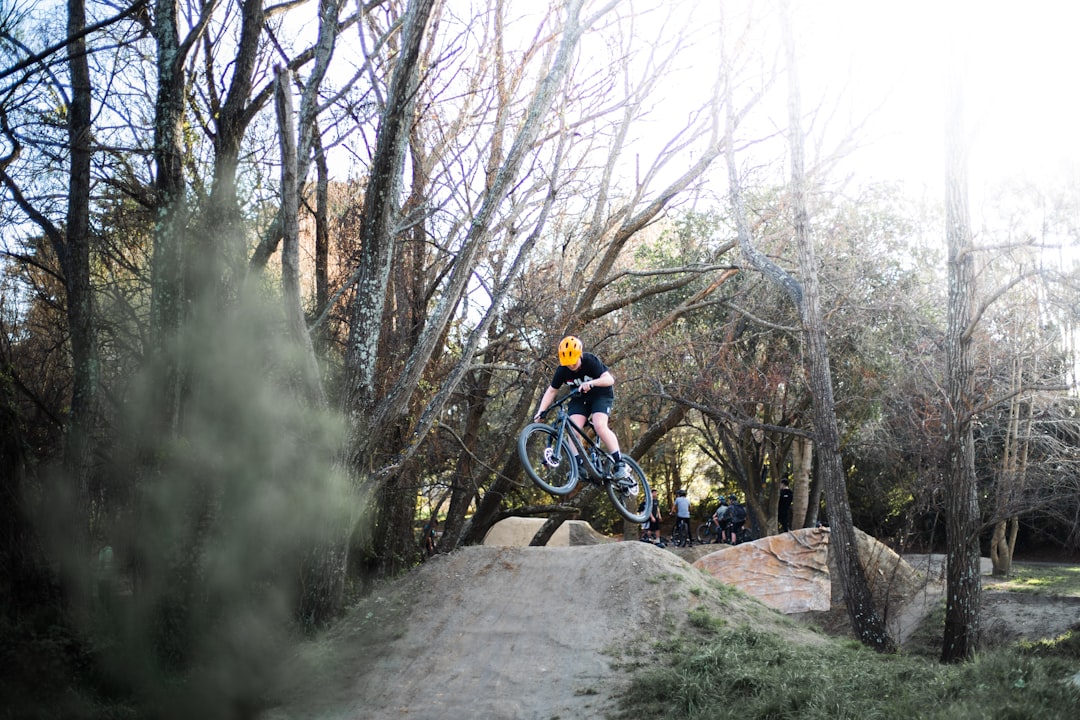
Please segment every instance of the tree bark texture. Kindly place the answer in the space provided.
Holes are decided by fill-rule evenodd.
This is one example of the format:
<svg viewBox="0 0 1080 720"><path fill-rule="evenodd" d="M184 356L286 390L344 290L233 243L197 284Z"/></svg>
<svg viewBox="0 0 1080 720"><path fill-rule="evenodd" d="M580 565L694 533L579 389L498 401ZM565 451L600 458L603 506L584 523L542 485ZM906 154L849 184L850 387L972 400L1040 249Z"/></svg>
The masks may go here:
<svg viewBox="0 0 1080 720"><path fill-rule="evenodd" d="M281 180L281 222L283 239L282 252L282 286L285 318L291 342L300 350L296 369L295 390L310 406L322 408L327 405L310 335L307 329L300 286L299 219L299 199L297 169L300 164L297 157L296 131L291 100L291 71L281 68L277 74L275 93L282 161Z"/></svg>
<svg viewBox="0 0 1080 720"><path fill-rule="evenodd" d="M254 75L257 67L265 18L262 0L243 0L240 11L240 25L230 83L223 101L219 102L216 96L212 96L211 109L214 114L214 154L213 179L202 231L194 235L195 252L212 265L214 258L225 258L224 266L220 270L228 269L234 278L240 278L246 270L244 266L246 246L242 216L237 194L236 176L242 141L258 108L251 103Z"/></svg>
<svg viewBox="0 0 1080 720"><path fill-rule="evenodd" d="M362 213L360 236L361 253L345 361L346 382L343 403L350 426L349 465L364 477L372 471L367 451L376 429L373 416L377 402L377 367L379 356L379 345L394 245L393 225L399 199L404 158L415 95L419 55L425 28L433 6L433 0L416 0L409 7L404 39L393 73L386 103L381 116Z"/></svg>
<svg viewBox="0 0 1080 720"><path fill-rule="evenodd" d="M876 610L860 559L848 498L835 413L835 405L823 317L820 309L816 259L810 234L806 199L800 91L789 3L784 0L780 9L789 83L789 139L792 166L791 187L793 227L803 281L801 285L766 258L749 256L756 265L764 260L769 276L779 273L778 283L789 293L798 308L804 331L809 383L814 401L815 444L818 456L818 467L824 486L831 533L830 551L835 552L849 617L855 632L863 644L882 652L895 651L895 645ZM750 248L749 233L741 202L737 202L736 213L741 246ZM733 158L729 158L729 170L733 188L738 188Z"/></svg>
<svg viewBox="0 0 1080 720"><path fill-rule="evenodd" d="M73 524L76 568L83 567L90 554L90 513L89 488L92 471L92 434L95 424L99 372L93 323L93 298L90 278L91 84L85 39L81 33L86 24L85 0L69 0L67 32L74 40L66 47L71 84L71 101L68 108L68 135L70 158L67 213L64 241L55 249L61 265L67 298L67 312L72 358L72 392L64 456L65 472L74 489ZM69 581L75 581L83 574L77 569L66 574Z"/></svg>
<svg viewBox="0 0 1080 720"><path fill-rule="evenodd" d="M156 214L153 241L151 276L151 347L158 357L163 377L157 386L158 397L155 402L159 415L162 433L174 432L179 421L182 370L175 358L171 359L167 350L175 340L181 326L186 297L183 265L185 254L187 205L185 198L182 134L184 107L184 65L187 47L180 46L177 3L170 0L155 0L153 33L157 51L157 84L154 121L155 207Z"/></svg>
<svg viewBox="0 0 1080 720"><path fill-rule="evenodd" d="M978 645L981 596L979 533L980 527L972 418L974 387L974 351L972 345L972 325L975 285L975 272L967 196L967 139L964 132L963 91L958 69L952 67L946 97L946 140L945 197L948 285L946 345L946 406L944 415L946 448L946 529L947 535L946 612L942 662L957 662L972 658Z"/></svg>
<svg viewBox="0 0 1080 720"><path fill-rule="evenodd" d="M807 521L809 520L808 510L810 501L811 483L811 475L813 456L813 443L810 439L796 437L791 445L792 467L792 529L798 529L808 527Z"/></svg>
<svg viewBox="0 0 1080 720"><path fill-rule="evenodd" d="M1032 403L1023 401L1022 392L1024 360L1020 355L1013 359L1010 386L1009 414L1001 461L995 488L996 507L994 517L997 518L991 540L990 553L993 575L1003 577L1010 575L1018 528L1018 520L1015 514L1015 504L1021 493L1025 484L1033 414Z"/></svg>

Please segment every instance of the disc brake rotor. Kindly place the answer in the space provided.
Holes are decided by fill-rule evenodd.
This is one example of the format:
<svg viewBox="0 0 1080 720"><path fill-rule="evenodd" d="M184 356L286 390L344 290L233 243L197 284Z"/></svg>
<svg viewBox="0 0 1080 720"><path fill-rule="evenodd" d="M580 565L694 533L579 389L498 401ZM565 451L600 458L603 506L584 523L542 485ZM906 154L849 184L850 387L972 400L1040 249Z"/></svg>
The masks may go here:
<svg viewBox="0 0 1080 720"><path fill-rule="evenodd" d="M558 467L559 463L559 459L555 454L553 448L549 447L545 447L543 455L545 465L552 468Z"/></svg>

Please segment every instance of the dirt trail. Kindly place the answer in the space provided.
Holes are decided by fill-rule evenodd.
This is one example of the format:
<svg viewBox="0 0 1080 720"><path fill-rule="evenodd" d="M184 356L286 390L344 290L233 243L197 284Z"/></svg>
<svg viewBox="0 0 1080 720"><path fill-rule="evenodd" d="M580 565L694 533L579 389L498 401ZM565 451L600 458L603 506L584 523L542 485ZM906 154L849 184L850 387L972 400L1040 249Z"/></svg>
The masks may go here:
<svg viewBox="0 0 1080 720"><path fill-rule="evenodd" d="M421 718L425 720L600 718L611 716L635 666L649 661L654 641L677 631L697 607L736 626L747 624L784 633L793 642L824 643L822 634L789 623L786 617L752 599L730 593L689 564L711 549L694 548L671 551L635 541L568 547L469 547L435 558L372 594L325 638L305 646L290 680L281 687L282 705L263 715L267 720ZM1080 599L1063 605L1027 594L1025 609L1006 605L1022 593L1007 593L1009 597L984 601L988 611L1003 610L983 620L1004 641L1077 623ZM905 640L940 600L940 587L929 564L931 579L889 624L895 637ZM829 628L825 614L808 614L807 621ZM845 613L834 609L828 615L838 618L841 633ZM1016 622L1037 621L1039 628L1017 628Z"/></svg>
<svg viewBox="0 0 1080 720"><path fill-rule="evenodd" d="M711 585L710 578L673 554L645 543L622 542L581 547L553 548L474 547L439 556L369 600L338 629L332 652L321 643L315 676L300 678L288 704L269 713L267 718L417 718L445 720L489 718L537 719L603 717L615 708L612 699L630 678L622 665L645 660L658 633L670 633L684 621L691 609L701 605L732 622L779 623L780 615L749 599L736 600ZM806 632L807 642L820 642L820 636Z"/></svg>

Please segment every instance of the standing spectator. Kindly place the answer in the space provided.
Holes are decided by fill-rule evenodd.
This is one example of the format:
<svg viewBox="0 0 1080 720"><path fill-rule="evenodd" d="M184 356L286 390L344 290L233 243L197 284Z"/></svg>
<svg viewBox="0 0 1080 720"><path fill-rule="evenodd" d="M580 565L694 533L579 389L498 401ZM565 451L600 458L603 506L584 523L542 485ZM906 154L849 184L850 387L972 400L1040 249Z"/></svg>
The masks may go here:
<svg viewBox="0 0 1080 720"><path fill-rule="evenodd" d="M424 537L425 547L425 551L428 557L435 555L437 530L438 520L433 514L423 528L422 533Z"/></svg>
<svg viewBox="0 0 1080 720"><path fill-rule="evenodd" d="M734 545L739 543L742 538L742 529L747 516L747 512L745 506L740 503L736 495L733 494L728 496L729 504L729 510L727 514L729 522L729 531L730 543Z"/></svg>
<svg viewBox="0 0 1080 720"><path fill-rule="evenodd" d="M793 492L790 488L788 479L782 479L780 485L781 485L778 508L778 522L779 532L787 532L791 530L791 523Z"/></svg>
<svg viewBox="0 0 1080 720"><path fill-rule="evenodd" d="M662 519L661 513L659 506L658 494L656 489L652 489L652 508L650 516L643 525L643 540L654 543L659 542L660 538L659 532ZM639 507L639 511L644 510L644 499Z"/></svg>
<svg viewBox="0 0 1080 720"><path fill-rule="evenodd" d="M679 489L671 510L676 518L676 528L681 527L683 531L683 537L687 546L692 545L690 530L690 503L685 489Z"/></svg>
<svg viewBox="0 0 1080 720"><path fill-rule="evenodd" d="M712 542L713 544L721 543L726 541L727 519L727 514L729 508L726 497L721 494L719 504L711 519L714 529L714 538Z"/></svg>

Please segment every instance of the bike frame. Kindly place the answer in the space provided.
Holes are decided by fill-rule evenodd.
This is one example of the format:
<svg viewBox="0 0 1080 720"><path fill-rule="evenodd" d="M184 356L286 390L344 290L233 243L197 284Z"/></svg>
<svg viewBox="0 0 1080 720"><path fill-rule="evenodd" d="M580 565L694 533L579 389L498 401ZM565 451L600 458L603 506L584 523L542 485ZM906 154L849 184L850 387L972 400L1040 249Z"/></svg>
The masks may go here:
<svg viewBox="0 0 1080 720"><path fill-rule="evenodd" d="M583 458L586 471L589 478L604 482L608 482L611 478L602 474L600 470L593 464L590 452L595 451L603 455L613 464L614 460L609 453L604 450L598 442L585 432L587 428L592 428L591 422L587 417L585 427L579 427L572 421L566 404L571 398L580 393L579 389L574 389L562 399L557 401L550 406L546 412L558 407L556 420L551 426L557 429L557 442L555 448L556 458L561 451L566 437L576 449L579 455ZM579 470L575 467L575 473Z"/></svg>
<svg viewBox="0 0 1080 720"><path fill-rule="evenodd" d="M518 436L518 454L532 480L545 491L557 496L571 494L582 479L604 488L610 500L620 515L631 522L642 523L648 519L652 505L649 485L644 472L631 457L622 458L630 471L628 479L616 482L614 478L615 463L612 454L604 450L599 439L586 432L591 426L594 434L596 429L588 419L581 427L571 419L568 402L579 390L575 389L534 417L535 421L524 428ZM558 411L555 420L549 423L546 418L551 410ZM546 476L551 468L559 468L553 481ZM577 455L582 458L580 464L573 460ZM637 506L636 512L629 504ZM538 444L529 439L534 438Z"/></svg>

